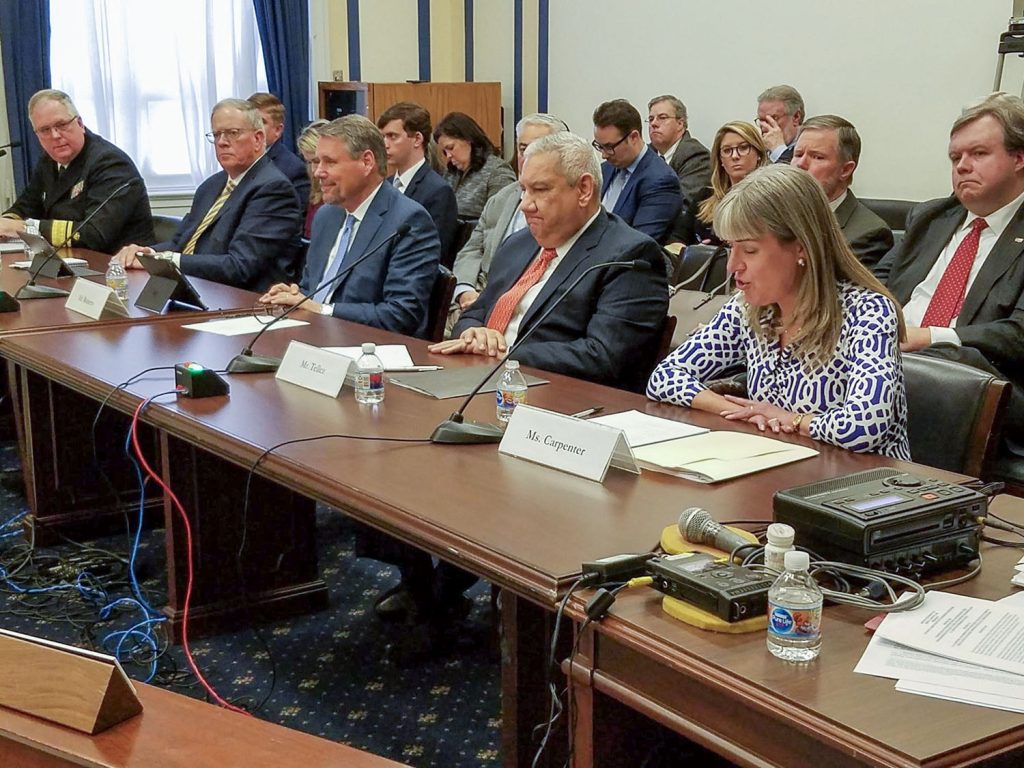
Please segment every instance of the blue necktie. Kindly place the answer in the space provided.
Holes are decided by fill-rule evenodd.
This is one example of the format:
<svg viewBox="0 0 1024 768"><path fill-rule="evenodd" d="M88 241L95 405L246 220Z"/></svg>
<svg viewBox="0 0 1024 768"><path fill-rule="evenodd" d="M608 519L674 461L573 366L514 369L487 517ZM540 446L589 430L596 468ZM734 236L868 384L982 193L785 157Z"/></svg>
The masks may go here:
<svg viewBox="0 0 1024 768"><path fill-rule="evenodd" d="M324 282L337 276L341 270L348 248L351 234L355 221L355 216L348 215L345 220L341 231L338 246L331 264L325 272L323 280ZM321 304L326 303L337 287L337 283L330 283L319 290L313 295L313 300Z"/></svg>

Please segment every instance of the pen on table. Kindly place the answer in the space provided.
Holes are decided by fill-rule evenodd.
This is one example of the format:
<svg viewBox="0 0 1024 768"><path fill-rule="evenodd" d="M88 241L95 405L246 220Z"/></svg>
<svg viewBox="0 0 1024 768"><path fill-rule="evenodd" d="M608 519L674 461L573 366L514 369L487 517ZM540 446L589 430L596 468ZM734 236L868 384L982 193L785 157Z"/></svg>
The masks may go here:
<svg viewBox="0 0 1024 768"><path fill-rule="evenodd" d="M411 366L389 367L384 369L388 372L422 372L443 370L443 366L437 365L415 365Z"/></svg>
<svg viewBox="0 0 1024 768"><path fill-rule="evenodd" d="M583 419L597 414L603 411L603 406L598 406L590 408L571 414L570 417Z"/></svg>

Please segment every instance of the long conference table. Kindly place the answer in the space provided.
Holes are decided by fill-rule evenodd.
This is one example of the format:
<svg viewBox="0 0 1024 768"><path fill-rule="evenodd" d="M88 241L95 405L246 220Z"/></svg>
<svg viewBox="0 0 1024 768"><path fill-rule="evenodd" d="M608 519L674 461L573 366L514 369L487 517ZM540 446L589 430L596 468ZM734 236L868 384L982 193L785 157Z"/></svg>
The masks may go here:
<svg viewBox="0 0 1024 768"><path fill-rule="evenodd" d="M619 553L647 551L656 545L661 529L688 506L703 506L719 519L769 520L774 491L883 465L922 472L953 481L962 477L881 457L854 454L802 438L791 438L819 449L818 457L716 485L699 485L649 471L640 476L614 470L599 484L499 454L495 445L459 446L373 441L372 437L426 438L460 401L439 401L391 384L383 404L360 406L347 386L336 400L259 374L229 376L230 396L195 400L171 396L156 399L140 417L152 433L151 448L163 475L181 499L192 522L195 579L189 629L196 635L251 620L315 609L327 601L316 563L314 501L324 502L365 523L467 569L502 588L503 763L528 766L534 749L530 729L546 718L544 684L546 646L553 627L553 608L579 574L581 562ZM180 326L197 318L166 317L135 322L92 323L0 336L0 352L7 360L25 435L59 443L64 426L53 405L65 400L79 404L103 401L124 420L144 399L174 388L170 371L155 371L116 391L115 387L145 369L191 360L213 369L222 369L249 339L195 332ZM317 346L354 346L366 341L407 344L415 363L481 367L480 358L430 356L423 341L300 311L294 315L309 324L266 333L256 352L280 356L293 339ZM718 429L726 426L718 417L649 402L644 397L545 372L537 372L551 383L530 389L530 404L564 413L601 405L608 413L631 409ZM184 539L181 522L165 499L168 558L168 618L179 629L184 596ZM493 397L478 397L466 411L471 418L493 421ZM753 703L741 694L729 715L742 723ZM247 510L241 506L251 468L261 456ZM1024 749L1024 718L1014 715L1013 744ZM802 764L782 757L756 764ZM255 296L250 293L237 307L250 307ZM324 434L324 439L275 446ZM780 665L778 675L799 674ZM878 764L865 754L862 764Z"/></svg>

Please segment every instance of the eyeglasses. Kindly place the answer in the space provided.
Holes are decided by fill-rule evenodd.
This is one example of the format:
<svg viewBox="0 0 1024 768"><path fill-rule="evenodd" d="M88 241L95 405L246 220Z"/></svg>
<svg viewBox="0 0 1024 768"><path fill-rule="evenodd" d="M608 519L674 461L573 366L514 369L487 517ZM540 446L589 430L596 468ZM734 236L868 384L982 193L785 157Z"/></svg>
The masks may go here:
<svg viewBox="0 0 1024 768"><path fill-rule="evenodd" d="M76 116L60 122L34 129L34 133L41 138L48 138L55 131L62 134L69 132L71 128L77 121L78 117Z"/></svg>
<svg viewBox="0 0 1024 768"><path fill-rule="evenodd" d="M618 146L622 144L630 135L628 133L614 143L608 144L602 144L595 140L592 142L592 146L598 151L604 154L613 154Z"/></svg>
<svg viewBox="0 0 1024 768"><path fill-rule="evenodd" d="M206 139L211 143L215 144L223 138L225 138L230 142L234 142L238 140L241 135L251 132L256 129L243 129L233 128L231 129L226 129L214 132L209 132L205 134Z"/></svg>
<svg viewBox="0 0 1024 768"><path fill-rule="evenodd" d="M727 159L734 155L739 158L746 157L753 148L751 144L746 142L741 144L729 147L720 147L719 154L722 159Z"/></svg>
<svg viewBox="0 0 1024 768"><path fill-rule="evenodd" d="M671 120L680 120L682 119L674 115L664 114L656 114L648 117L646 123L651 124L658 122L665 122Z"/></svg>

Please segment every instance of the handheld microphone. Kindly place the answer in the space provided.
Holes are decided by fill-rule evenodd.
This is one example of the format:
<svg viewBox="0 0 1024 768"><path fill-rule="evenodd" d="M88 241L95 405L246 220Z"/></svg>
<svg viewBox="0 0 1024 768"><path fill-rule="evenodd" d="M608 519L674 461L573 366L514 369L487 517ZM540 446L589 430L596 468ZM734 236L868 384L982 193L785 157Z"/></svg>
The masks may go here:
<svg viewBox="0 0 1024 768"><path fill-rule="evenodd" d="M74 237L75 233L80 232L92 219L95 215L107 205L109 201L125 189L141 179L137 177L125 182L112 192L84 219L75 232L69 234L59 246L48 248L45 253L45 257L31 273L29 279L15 294L15 298L27 299L50 298L70 295L69 291L53 287L37 285L35 281L46 266L55 258L59 259L58 250L65 248Z"/></svg>
<svg viewBox="0 0 1024 768"><path fill-rule="evenodd" d="M646 271L652 268L648 261L641 259L626 261L614 261L597 264L585 269L530 327L527 331L519 336L503 358L498 361L486 374L466 398L458 410L436 428L430 438L433 443L454 444L472 444L500 442L504 434L503 429L491 424L466 420L463 414L468 405L495 373L546 319L565 297L571 293L586 275L598 269L609 268L622 268Z"/></svg>
<svg viewBox="0 0 1024 768"><path fill-rule="evenodd" d="M707 511L698 507L692 507L684 510L681 514L678 521L678 529L683 539L691 543L709 545L726 552L731 553L741 548L749 548L757 546L738 534L715 521Z"/></svg>
<svg viewBox="0 0 1024 768"><path fill-rule="evenodd" d="M230 361L226 368L228 373L255 373L277 371L282 358L253 355L253 348L262 335L279 322L308 301L321 290L339 281L350 273L356 266L376 253L387 244L405 236L412 229L408 223L400 224L394 233L385 238L374 247L346 266L334 276L324 281L301 300L287 309L264 326L244 349ZM337 258L344 258L340 253Z"/></svg>

